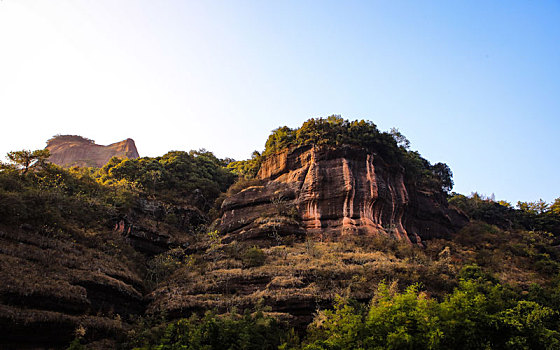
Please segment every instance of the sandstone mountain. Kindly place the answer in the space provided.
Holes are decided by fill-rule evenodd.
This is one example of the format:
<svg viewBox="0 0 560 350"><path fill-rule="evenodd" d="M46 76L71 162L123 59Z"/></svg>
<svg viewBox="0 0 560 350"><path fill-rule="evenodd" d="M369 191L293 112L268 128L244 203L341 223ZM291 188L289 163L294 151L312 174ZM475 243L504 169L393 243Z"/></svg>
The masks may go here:
<svg viewBox="0 0 560 350"><path fill-rule="evenodd" d="M405 181L404 170L399 164L389 164L381 157L360 147L346 145L335 148L308 146L286 149L264 159L257 176L263 182L257 186L252 186L225 200L222 205L223 214L220 224L220 231L226 235L226 240L265 240L271 230L281 235L299 233L325 240L335 240L346 235L372 236L387 235L405 241L419 244L425 239L448 236L466 224L467 218L455 209L450 209L442 190L420 189Z"/></svg>
<svg viewBox="0 0 560 350"><path fill-rule="evenodd" d="M294 324L303 327L310 321L315 308L331 305L337 294L348 293L351 285L350 296L365 301L374 295L370 287L383 279L396 278L396 274L387 274L387 270L398 269L405 272L397 278L407 280L410 273L432 273L422 270L414 260L401 265L390 258L369 253L383 247L397 244L403 247L426 247L433 238L449 238L469 222L464 214L448 205L445 193L439 186L422 186L408 179L402 165L388 162L379 154L359 146L346 144L334 147L327 145L306 145L286 148L263 157L256 177L237 193L230 193L221 204L222 216L214 223L220 235L205 253L206 264L203 270L190 269L174 276L149 296L148 312L156 314L162 312L177 318L210 308L225 311L234 306L241 309L251 309L252 305L260 303ZM267 265L246 269L254 263L243 254L256 245L263 249ZM354 287L358 275L364 286ZM361 253L365 245L368 254ZM329 252L334 247L341 250ZM368 266L367 272L362 268Z"/></svg>
<svg viewBox="0 0 560 350"><path fill-rule="evenodd" d="M208 151L172 151L160 157L115 160L94 171L41 164L25 173L16 166L6 166L0 174L0 349L66 348L71 341L93 349L122 348L157 348L176 320L201 315L211 311L219 315L214 321L231 316L244 322L253 314L265 314L285 322L303 337L313 319L320 324L325 311L343 298L361 303L379 299L378 286L388 284L395 293L409 286L422 289L422 300L445 300L468 278L487 283L501 283L512 294L557 310L560 263L560 215L554 208L541 213L512 208L477 196L466 197L452 192L451 170L443 163L432 164L405 145L402 134L379 132L373 123L361 121L350 122L332 118L306 121L299 129L280 128L272 132L262 153L255 152L251 159L237 162L218 158ZM48 141L52 164L102 166L113 156L139 158L132 139L102 147L83 137L66 135Z"/></svg>
<svg viewBox="0 0 560 350"><path fill-rule="evenodd" d="M96 144L91 140L80 136L70 135L58 135L49 140L46 147L51 153L49 161L55 164L66 167L74 166L89 167L102 167L113 157L132 158L140 158L133 139L128 139L105 146Z"/></svg>

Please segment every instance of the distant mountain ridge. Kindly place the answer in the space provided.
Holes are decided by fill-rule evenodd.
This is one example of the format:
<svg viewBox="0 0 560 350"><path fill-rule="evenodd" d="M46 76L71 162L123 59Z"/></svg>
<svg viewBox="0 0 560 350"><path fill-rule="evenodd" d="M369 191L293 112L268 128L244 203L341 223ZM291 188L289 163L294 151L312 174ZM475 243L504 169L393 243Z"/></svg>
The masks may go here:
<svg viewBox="0 0 560 350"><path fill-rule="evenodd" d="M47 141L47 148L51 154L49 161L55 164L65 167L77 166L86 167L101 167L107 163L113 156L133 159L140 158L133 139L129 138L125 140L105 146L96 144L93 140L76 135L58 135Z"/></svg>

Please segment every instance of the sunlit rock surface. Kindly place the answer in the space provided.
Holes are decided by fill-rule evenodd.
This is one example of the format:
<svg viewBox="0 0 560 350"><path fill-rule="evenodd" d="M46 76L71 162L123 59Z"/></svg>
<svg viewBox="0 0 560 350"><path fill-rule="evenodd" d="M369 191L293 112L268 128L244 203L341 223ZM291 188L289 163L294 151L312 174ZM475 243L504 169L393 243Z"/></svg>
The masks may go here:
<svg viewBox="0 0 560 350"><path fill-rule="evenodd" d="M101 167L107 163L113 156L133 159L139 157L134 141L131 138L105 146L96 144L91 140L79 136L69 135L59 135L49 140L46 148L50 151L51 155L49 161L55 164L66 167L74 166L89 167Z"/></svg>
<svg viewBox="0 0 560 350"><path fill-rule="evenodd" d="M223 201L220 229L230 239L244 239L261 240L274 235L304 234L327 240L333 240L346 235L389 235L401 240L418 243L427 238L446 236L466 223L467 219L455 210L448 208L444 193L417 189L406 183L402 166L388 163L376 154L367 152L360 147L344 146L335 148L306 146L293 149L285 150L265 159L257 176L263 181L261 186L250 187Z"/></svg>

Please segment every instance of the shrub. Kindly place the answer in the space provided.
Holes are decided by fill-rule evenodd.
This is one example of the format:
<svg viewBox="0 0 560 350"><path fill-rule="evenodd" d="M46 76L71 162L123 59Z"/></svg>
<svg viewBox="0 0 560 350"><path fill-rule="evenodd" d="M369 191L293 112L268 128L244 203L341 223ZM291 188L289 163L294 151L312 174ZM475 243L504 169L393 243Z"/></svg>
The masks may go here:
<svg viewBox="0 0 560 350"><path fill-rule="evenodd" d="M263 185L264 181L259 179L249 178L251 179L245 178L241 178L238 180L232 185L228 188L227 192L227 196L231 196L236 194L247 188L254 186L259 186Z"/></svg>
<svg viewBox="0 0 560 350"><path fill-rule="evenodd" d="M148 267L146 277L151 282L157 284L185 264L192 263L191 259L182 248L176 248L167 252L157 255L148 262Z"/></svg>
<svg viewBox="0 0 560 350"><path fill-rule="evenodd" d="M250 267L248 268L262 266L264 263L266 258L265 254L262 249L259 248L255 246L253 247L248 249L243 253L242 258L243 263L245 267Z"/></svg>

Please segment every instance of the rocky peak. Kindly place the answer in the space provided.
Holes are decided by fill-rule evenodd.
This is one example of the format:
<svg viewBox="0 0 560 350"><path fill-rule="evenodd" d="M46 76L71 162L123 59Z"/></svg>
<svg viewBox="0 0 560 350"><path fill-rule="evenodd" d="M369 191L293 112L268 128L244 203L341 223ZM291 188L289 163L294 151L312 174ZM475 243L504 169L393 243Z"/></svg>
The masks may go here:
<svg viewBox="0 0 560 350"><path fill-rule="evenodd" d="M421 191L406 183L402 165L386 163L381 156L357 146L344 145L335 147L327 146L318 147L309 145L283 150L267 157L263 161L257 177L263 181L263 185L250 187L224 201L220 229L231 239L252 239L257 240L276 235L300 234L313 236L329 240L348 235L389 235L401 240L417 243L426 238L445 236L462 226L467 221L460 213L448 207L445 195L440 191Z"/></svg>
<svg viewBox="0 0 560 350"><path fill-rule="evenodd" d="M94 141L77 135L57 135L47 142L47 148L51 154L49 161L55 164L66 167L75 166L81 166L102 167L114 156L133 159L139 157L134 140L129 138L125 140L105 146L96 144Z"/></svg>

